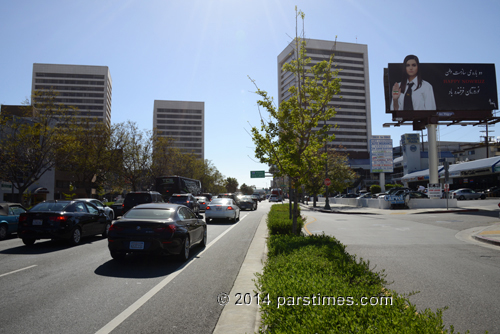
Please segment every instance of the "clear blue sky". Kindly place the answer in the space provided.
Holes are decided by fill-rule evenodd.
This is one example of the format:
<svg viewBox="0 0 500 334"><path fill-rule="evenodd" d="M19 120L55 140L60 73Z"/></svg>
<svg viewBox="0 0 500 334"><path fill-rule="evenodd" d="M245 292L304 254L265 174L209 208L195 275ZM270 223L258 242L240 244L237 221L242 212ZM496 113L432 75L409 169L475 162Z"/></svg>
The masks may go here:
<svg viewBox="0 0 500 334"><path fill-rule="evenodd" d="M389 63L398 63L408 54L417 54L421 62L438 63L498 63L500 56L500 3L496 0L463 1L437 0L429 1L317 0L186 0L182 1L118 0L33 1L21 0L0 2L0 104L19 104L30 96L33 63L96 65L108 66L113 80L112 103L112 123L134 120L142 130L152 129L153 100L184 100L205 102L205 155L225 176L237 178L240 184L254 185L259 188L269 185L269 179L250 179L250 171L268 169L253 158L254 146L248 133L252 125L260 125L255 88L247 76L254 78L260 88L266 90L277 99L277 55L288 45L295 33L295 5L306 14L305 29L307 38L341 41L368 44L372 123L372 133L376 135L389 134L396 145L402 133L412 133L411 126L387 129L382 127L383 123L391 122L391 116L385 113L383 93L383 69ZM440 126L439 139L443 141L478 141L484 129L476 127ZM500 126L492 135L500 136Z"/></svg>

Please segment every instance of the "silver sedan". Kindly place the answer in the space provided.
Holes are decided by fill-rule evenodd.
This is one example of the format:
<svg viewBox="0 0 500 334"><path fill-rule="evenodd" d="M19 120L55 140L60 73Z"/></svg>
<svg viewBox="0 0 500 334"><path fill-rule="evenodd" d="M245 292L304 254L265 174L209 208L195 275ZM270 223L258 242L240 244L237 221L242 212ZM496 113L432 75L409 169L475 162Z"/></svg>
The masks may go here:
<svg viewBox="0 0 500 334"><path fill-rule="evenodd" d="M207 223L215 219L223 219L234 220L235 223L239 219L240 215L240 208L236 204L233 199L227 198L216 198L211 201L207 206L205 212L205 217Z"/></svg>
<svg viewBox="0 0 500 334"><path fill-rule="evenodd" d="M483 193L478 193L471 189L465 188L461 188L463 189L459 189L452 192L452 198L457 198L458 200L475 199L485 199L486 197L487 196Z"/></svg>

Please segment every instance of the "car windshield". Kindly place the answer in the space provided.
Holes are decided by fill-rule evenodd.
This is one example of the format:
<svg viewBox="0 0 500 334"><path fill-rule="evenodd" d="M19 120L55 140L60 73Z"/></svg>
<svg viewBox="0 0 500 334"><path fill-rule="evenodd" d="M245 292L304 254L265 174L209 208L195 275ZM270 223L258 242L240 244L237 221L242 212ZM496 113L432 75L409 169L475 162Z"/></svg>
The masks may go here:
<svg viewBox="0 0 500 334"><path fill-rule="evenodd" d="M225 205L230 203L231 202L230 199L220 198L212 200L210 204L220 204Z"/></svg>
<svg viewBox="0 0 500 334"><path fill-rule="evenodd" d="M119 199L115 201L114 204L119 204L123 203L124 200L123 199Z"/></svg>
<svg viewBox="0 0 500 334"><path fill-rule="evenodd" d="M171 202L169 203L185 203L188 199L188 197L186 196L172 196L169 201Z"/></svg>
<svg viewBox="0 0 500 334"><path fill-rule="evenodd" d="M124 215L124 218L131 219L169 219L173 217L175 210L173 209L153 209L149 208L147 209L137 208L133 208Z"/></svg>
<svg viewBox="0 0 500 334"><path fill-rule="evenodd" d="M150 203L151 201L151 196L150 194L142 193L137 193L133 194L131 193L127 195L126 200L127 204L133 205L134 206L140 204L146 203Z"/></svg>
<svg viewBox="0 0 500 334"><path fill-rule="evenodd" d="M250 196L243 196L239 199L242 201L252 201L252 197Z"/></svg>
<svg viewBox="0 0 500 334"><path fill-rule="evenodd" d="M65 207L70 203L69 201L65 201L63 202L43 202L36 205L28 211L34 212L35 211L64 211Z"/></svg>

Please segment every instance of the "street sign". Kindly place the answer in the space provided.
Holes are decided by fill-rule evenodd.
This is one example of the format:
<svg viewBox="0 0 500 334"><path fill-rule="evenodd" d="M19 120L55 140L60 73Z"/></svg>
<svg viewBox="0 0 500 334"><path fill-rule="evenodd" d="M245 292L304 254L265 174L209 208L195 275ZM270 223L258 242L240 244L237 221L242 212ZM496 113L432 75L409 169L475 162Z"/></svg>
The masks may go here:
<svg viewBox="0 0 500 334"><path fill-rule="evenodd" d="M328 178L327 177L324 181L324 183L326 186L330 186L331 184L331 180Z"/></svg>
<svg viewBox="0 0 500 334"><path fill-rule="evenodd" d="M265 178L265 171L251 171L251 178Z"/></svg>
<svg viewBox="0 0 500 334"><path fill-rule="evenodd" d="M449 185L450 184L446 183L444 185L444 190L445 192L449 192Z"/></svg>

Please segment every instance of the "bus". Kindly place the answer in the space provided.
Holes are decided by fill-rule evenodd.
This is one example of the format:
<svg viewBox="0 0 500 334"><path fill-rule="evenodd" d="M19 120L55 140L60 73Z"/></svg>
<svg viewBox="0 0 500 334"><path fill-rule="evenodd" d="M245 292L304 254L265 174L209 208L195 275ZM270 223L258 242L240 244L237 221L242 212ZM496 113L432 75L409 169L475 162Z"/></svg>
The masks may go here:
<svg viewBox="0 0 500 334"><path fill-rule="evenodd" d="M271 189L271 194L273 194L277 196L279 201L282 201L283 199L283 190L280 188L275 188Z"/></svg>
<svg viewBox="0 0 500 334"><path fill-rule="evenodd" d="M172 194L179 194L190 193L196 196L200 195L202 191L201 182L198 180L188 178L180 176L165 176L156 178L155 183L156 191L161 194L165 201L168 201Z"/></svg>

